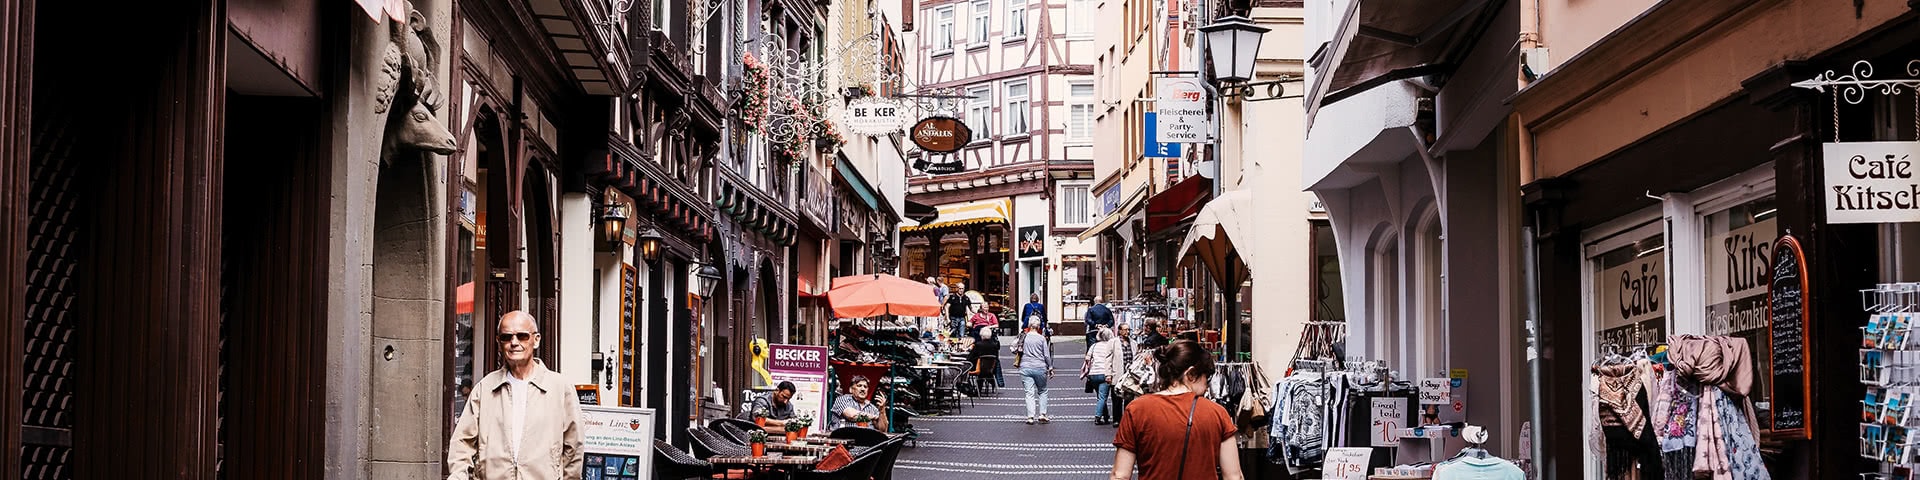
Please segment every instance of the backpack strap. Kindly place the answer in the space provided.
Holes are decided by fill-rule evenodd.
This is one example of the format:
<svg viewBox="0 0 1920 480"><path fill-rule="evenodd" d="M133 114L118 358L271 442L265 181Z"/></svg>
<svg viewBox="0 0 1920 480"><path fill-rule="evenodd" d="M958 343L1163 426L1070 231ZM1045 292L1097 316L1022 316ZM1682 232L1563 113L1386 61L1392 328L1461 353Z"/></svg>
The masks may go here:
<svg viewBox="0 0 1920 480"><path fill-rule="evenodd" d="M1193 419L1199 397L1199 393L1195 392L1194 397L1190 405L1189 413L1187 417L1186 430L1183 440L1180 467L1176 476L1176 480L1183 480L1184 474L1184 467L1187 461L1187 450L1190 443L1193 424Z"/></svg>

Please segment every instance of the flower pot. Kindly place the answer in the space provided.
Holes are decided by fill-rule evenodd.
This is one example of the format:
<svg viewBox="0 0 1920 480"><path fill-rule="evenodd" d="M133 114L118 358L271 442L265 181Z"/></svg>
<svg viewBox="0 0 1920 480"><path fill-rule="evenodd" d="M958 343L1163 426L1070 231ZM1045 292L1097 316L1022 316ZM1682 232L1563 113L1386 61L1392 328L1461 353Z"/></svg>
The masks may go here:
<svg viewBox="0 0 1920 480"><path fill-rule="evenodd" d="M869 427L869 422L856 422L857 426L865 428Z"/></svg>
<svg viewBox="0 0 1920 480"><path fill-rule="evenodd" d="M796 441L799 436L799 432L791 431L785 432L785 438L787 443L792 444Z"/></svg>
<svg viewBox="0 0 1920 480"><path fill-rule="evenodd" d="M804 437L809 436L810 426L802 427L799 432L799 437Z"/></svg>
<svg viewBox="0 0 1920 480"><path fill-rule="evenodd" d="M753 457L762 457L766 456L766 445L763 443L751 443L751 452Z"/></svg>
<svg viewBox="0 0 1920 480"><path fill-rule="evenodd" d="M754 421L757 426L764 428L766 425L766 417L755 417Z"/></svg>

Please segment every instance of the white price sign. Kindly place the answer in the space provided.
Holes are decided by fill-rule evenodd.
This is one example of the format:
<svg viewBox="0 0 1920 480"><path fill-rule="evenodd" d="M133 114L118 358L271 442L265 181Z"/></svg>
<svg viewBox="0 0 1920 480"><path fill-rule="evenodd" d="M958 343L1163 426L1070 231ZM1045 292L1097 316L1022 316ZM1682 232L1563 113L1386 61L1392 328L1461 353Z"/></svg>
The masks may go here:
<svg viewBox="0 0 1920 480"><path fill-rule="evenodd" d="M885 135L901 131L908 123L907 108L895 102L877 98L862 98L850 102L846 108L842 123L851 133L870 136Z"/></svg>
<svg viewBox="0 0 1920 480"><path fill-rule="evenodd" d="M1407 399L1398 397L1384 398L1371 398L1371 424L1370 433L1371 441L1370 445L1376 447L1397 447L1400 439L1396 431L1409 425Z"/></svg>
<svg viewBox="0 0 1920 480"><path fill-rule="evenodd" d="M1341 447L1329 449L1324 462L1322 476L1323 480L1366 480L1372 452L1370 447Z"/></svg>
<svg viewBox="0 0 1920 480"><path fill-rule="evenodd" d="M1159 143L1204 143L1210 141L1210 119L1207 109L1208 96L1200 79L1191 77L1164 77L1156 79L1156 127Z"/></svg>
<svg viewBox="0 0 1920 480"><path fill-rule="evenodd" d="M1420 405L1446 405L1450 403L1451 389L1448 378L1425 378L1420 381Z"/></svg>

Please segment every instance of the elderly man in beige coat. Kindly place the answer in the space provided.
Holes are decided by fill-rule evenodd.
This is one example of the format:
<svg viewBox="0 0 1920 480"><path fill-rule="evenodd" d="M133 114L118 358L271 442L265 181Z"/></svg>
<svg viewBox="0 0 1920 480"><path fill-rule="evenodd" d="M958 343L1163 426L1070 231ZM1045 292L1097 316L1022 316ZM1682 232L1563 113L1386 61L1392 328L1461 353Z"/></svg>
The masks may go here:
<svg viewBox="0 0 1920 480"><path fill-rule="evenodd" d="M541 342L535 319L524 311L514 311L502 317L498 331L500 347L508 366L490 373L478 383L455 427L448 451L449 480L575 480L581 478L584 459L582 448L581 411L576 398L557 374L547 369L533 354Z"/></svg>

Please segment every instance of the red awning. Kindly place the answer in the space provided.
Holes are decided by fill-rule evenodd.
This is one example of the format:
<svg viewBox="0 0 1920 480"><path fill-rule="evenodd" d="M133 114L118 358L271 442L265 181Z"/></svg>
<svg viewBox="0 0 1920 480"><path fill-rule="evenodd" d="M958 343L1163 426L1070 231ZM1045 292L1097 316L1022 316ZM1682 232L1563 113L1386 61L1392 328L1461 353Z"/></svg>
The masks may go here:
<svg viewBox="0 0 1920 480"><path fill-rule="evenodd" d="M1146 226L1149 235L1168 229L1182 221L1194 217L1211 196L1212 180L1197 175L1185 179L1164 191L1155 195L1148 200Z"/></svg>
<svg viewBox="0 0 1920 480"><path fill-rule="evenodd" d="M814 282L805 277L797 277L798 287L798 296L802 298L811 298L824 296L824 292L819 292L815 291Z"/></svg>

